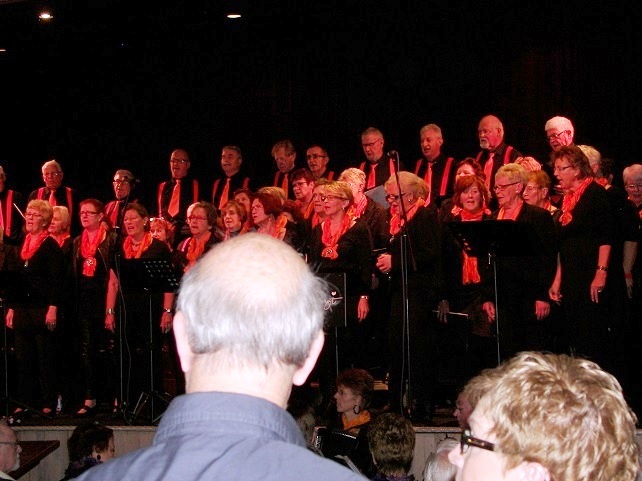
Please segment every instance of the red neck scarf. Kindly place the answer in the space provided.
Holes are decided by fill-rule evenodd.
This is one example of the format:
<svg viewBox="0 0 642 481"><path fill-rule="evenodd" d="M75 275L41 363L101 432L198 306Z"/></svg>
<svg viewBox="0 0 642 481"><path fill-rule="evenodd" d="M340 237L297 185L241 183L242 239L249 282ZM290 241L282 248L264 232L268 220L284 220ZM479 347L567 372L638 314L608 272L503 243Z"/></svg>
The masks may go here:
<svg viewBox="0 0 642 481"><path fill-rule="evenodd" d="M367 196L363 195L361 200L360 200L358 204L354 205L353 204L352 210L353 208L353 216L356 218L360 218L363 214L367 205L368 201Z"/></svg>
<svg viewBox="0 0 642 481"><path fill-rule="evenodd" d="M95 255L99 245L103 242L106 237L106 229L101 225L96 234L93 241L89 241L89 234L86 229L83 231L81 239L81 250L80 248L81 256L84 258L82 275L89 277L94 277L97 263Z"/></svg>
<svg viewBox="0 0 642 481"><path fill-rule="evenodd" d="M60 236L51 235L52 238L58 243L60 247L62 247L65 241L69 238L70 238L70 234L69 233L65 233Z"/></svg>
<svg viewBox="0 0 642 481"><path fill-rule="evenodd" d="M462 269L462 281L464 285L473 283L476 284L481 281L478 269L478 258L468 256L466 252L462 251L463 256ZM483 208L476 213L471 213L463 209L460 213L462 221L481 221L485 212Z"/></svg>
<svg viewBox="0 0 642 481"><path fill-rule="evenodd" d="M196 262L204 252L205 246L209 240L211 236L211 232L208 232L207 235L203 236L202 240L194 236L190 237L187 241L187 248L186 257L189 262L185 268L184 267L184 272L186 272L194 266Z"/></svg>
<svg viewBox="0 0 642 481"><path fill-rule="evenodd" d="M400 231L403 225L403 221L399 214L393 214L390 220L390 229L389 231L392 236L397 235ZM424 205L425 199L419 198L415 203L406 213L407 219L409 223L416 213L420 206Z"/></svg>
<svg viewBox="0 0 642 481"><path fill-rule="evenodd" d="M282 241L285 236L286 230L287 218L284 214L280 214L273 222L269 223L265 229L259 229L259 233L267 234Z"/></svg>
<svg viewBox="0 0 642 481"><path fill-rule="evenodd" d="M143 239L139 245L134 246L133 240L131 236L127 236L123 244L123 249L124 255L126 259L138 259L147 249L151 244L153 239L150 233L146 232L144 235Z"/></svg>
<svg viewBox="0 0 642 481"><path fill-rule="evenodd" d="M509 220L515 220L519 215L523 207L524 202L522 200L519 205L513 212L514 213L510 215L512 216L507 216L507 213L505 208L500 208L498 214L497 219L500 220L508 219Z"/></svg>
<svg viewBox="0 0 642 481"><path fill-rule="evenodd" d="M25 262L31 259L35 253L40 247L44 241L49 235L47 231L44 230L35 236L30 233L26 235L22 248L21 253L21 257Z"/></svg>
<svg viewBox="0 0 642 481"><path fill-rule="evenodd" d="M579 186L575 191L568 191L564 196L562 204L562 214L560 217L560 223L564 226L571 222L572 218L572 212L576 205L579 200L586 189L594 180L590 177L583 180Z"/></svg>
<svg viewBox="0 0 642 481"><path fill-rule="evenodd" d="M337 232L333 236L331 233L331 219L326 219L322 224L322 242L325 246L321 253L321 256L332 260L337 259L338 255L337 249L339 240L344 233L354 224L354 220L347 213L343 218L342 222Z"/></svg>

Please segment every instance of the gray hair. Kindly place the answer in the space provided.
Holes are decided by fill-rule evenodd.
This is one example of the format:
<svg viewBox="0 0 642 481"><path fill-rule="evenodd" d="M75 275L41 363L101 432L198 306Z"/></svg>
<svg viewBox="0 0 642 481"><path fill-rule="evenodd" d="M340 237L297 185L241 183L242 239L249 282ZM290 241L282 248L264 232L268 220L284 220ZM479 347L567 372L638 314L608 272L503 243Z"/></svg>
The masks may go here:
<svg viewBox="0 0 642 481"><path fill-rule="evenodd" d="M352 182L357 184L361 184L365 186L366 178L365 174L362 170L352 167L344 170L340 175L338 180L348 182Z"/></svg>
<svg viewBox="0 0 642 481"><path fill-rule="evenodd" d="M219 244L201 258L182 280L177 306L185 317L188 340L191 350L196 354L211 354L223 352L224 359L232 365L267 367L274 363L302 366L309 353L312 344L323 328L324 302L328 297L327 287L324 281L314 275L296 251L283 242L262 234L247 234Z"/></svg>
<svg viewBox="0 0 642 481"><path fill-rule="evenodd" d="M447 454L460 444L456 439L447 437L439 442L436 447L434 452L429 455L426 461L423 476L424 481L454 481L456 473L456 466L450 463Z"/></svg>
<svg viewBox="0 0 642 481"><path fill-rule="evenodd" d="M495 177L502 176L508 177L511 182L521 182L525 186L528 181L528 171L522 166L518 164L514 163L510 163L502 166L497 170Z"/></svg>
<svg viewBox="0 0 642 481"><path fill-rule="evenodd" d="M633 164L624 168L623 173L623 179L625 183L631 181L636 177L642 177L642 164Z"/></svg>

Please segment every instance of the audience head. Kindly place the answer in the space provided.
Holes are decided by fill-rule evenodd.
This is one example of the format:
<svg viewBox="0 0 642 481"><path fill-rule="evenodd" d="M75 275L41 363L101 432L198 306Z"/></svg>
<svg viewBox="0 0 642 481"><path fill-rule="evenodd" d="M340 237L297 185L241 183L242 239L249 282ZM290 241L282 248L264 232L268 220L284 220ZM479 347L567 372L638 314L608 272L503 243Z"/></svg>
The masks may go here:
<svg viewBox="0 0 642 481"><path fill-rule="evenodd" d="M48 232L52 235L57 236L65 233L69 233L70 227L70 217L68 209L66 206L54 206L52 209L52 219L48 229Z"/></svg>
<svg viewBox="0 0 642 481"><path fill-rule="evenodd" d="M638 468L638 449L635 439L635 416L627 405L618 381L593 362L580 358L534 352L523 352L486 374L485 391L469 419L472 437L494 445L462 439L463 455L459 447L450 451L449 458L458 467L458 480L467 481L478 478L478 473L483 472L491 479L527 479L535 481L634 481Z"/></svg>
<svg viewBox="0 0 642 481"><path fill-rule="evenodd" d="M119 200L123 200L127 198L130 194L132 189L135 187L136 180L135 176L128 170L118 169L114 175L112 184L115 196L115 198Z"/></svg>
<svg viewBox="0 0 642 481"><path fill-rule="evenodd" d="M183 277L177 303L178 310L174 322L175 335L183 369L186 373L187 392L197 389L203 390L203 384L218 382L222 377L238 384L239 371L246 373L275 374L274 378L287 384L283 407L287 401L292 383L301 385L314 365L323 343L324 300L329 296L324 281L315 276L293 248L270 236L250 233L216 245ZM284 385L270 386L264 389L285 389ZM248 286L261 286L249 290Z"/></svg>
<svg viewBox="0 0 642 481"><path fill-rule="evenodd" d="M485 183L483 178L475 175L467 176L456 177L454 196L453 194L453 204L466 210L473 213L487 206L490 200L490 193Z"/></svg>
<svg viewBox="0 0 642 481"><path fill-rule="evenodd" d="M365 156L369 163L377 163L384 157L384 138L382 132L378 129L374 127L370 127L362 132L361 137L362 146Z"/></svg>
<svg viewBox="0 0 642 481"><path fill-rule="evenodd" d="M226 176L230 177L240 171L242 162L242 155L240 147L233 145L227 145L222 148L221 161L221 166Z"/></svg>
<svg viewBox="0 0 642 481"><path fill-rule="evenodd" d="M171 174L173 179L181 179L187 176L190 165L190 159L188 154L185 150L181 149L176 149L171 153L170 160L170 166Z"/></svg>
<svg viewBox="0 0 642 481"><path fill-rule="evenodd" d="M549 195L551 184L551 180L547 173L543 170L528 172L527 177L527 182L522 195L525 202L529 204L541 207L545 207L549 199Z"/></svg>
<svg viewBox="0 0 642 481"><path fill-rule="evenodd" d="M448 437L438 442L434 452L431 453L426 460L423 481L454 481L456 474L456 467L448 460L448 454L453 448L458 448L460 443L456 439Z"/></svg>
<svg viewBox="0 0 642 481"><path fill-rule="evenodd" d="M334 396L337 406L337 412L343 414L353 413L358 414L369 406L374 388L374 379L370 373L364 369L352 368L340 372L336 380L336 385L337 391Z"/></svg>
<svg viewBox="0 0 642 481"><path fill-rule="evenodd" d="M311 145L306 152L306 160L310 171L313 175L315 179L324 176L329 161L329 157L326 149L319 145Z"/></svg>
<svg viewBox="0 0 642 481"><path fill-rule="evenodd" d="M67 442L70 462L77 461L87 457L93 457L101 461L106 461L115 457L115 452L114 435L113 430L96 422L87 421L78 425L74 430Z"/></svg>
<svg viewBox="0 0 642 481"><path fill-rule="evenodd" d="M296 151L291 140L283 140L274 144L271 152L279 171L283 173L288 173L295 167Z"/></svg>
<svg viewBox="0 0 642 481"><path fill-rule="evenodd" d="M432 161L440 155L440 150L443 143L442 131L440 127L434 124L427 124L420 129L420 145L424 156L428 161Z"/></svg>
<svg viewBox="0 0 642 481"><path fill-rule="evenodd" d="M414 429L410 421L401 415L394 413L385 413L376 417L370 424L367 435L371 454L378 473L388 477L398 477L405 476L410 470L412 463L416 438Z"/></svg>
<svg viewBox="0 0 642 481"><path fill-rule="evenodd" d="M47 229L49 227L53 214L53 210L49 202L36 199L29 202L25 211L25 228L27 232L35 234Z"/></svg>
<svg viewBox="0 0 642 481"><path fill-rule="evenodd" d="M8 473L17 469L20 467L20 454L23 450L18 443L16 434L11 427L6 424L5 420L0 420L0 472Z"/></svg>
<svg viewBox="0 0 642 481"><path fill-rule="evenodd" d="M642 203L642 164L633 164L623 169L623 179L625 188L629 196L629 199L634 202L637 207Z"/></svg>
<svg viewBox="0 0 642 481"><path fill-rule="evenodd" d="M42 172L43 180L47 188L51 190L55 190L59 188L62 184L64 174L62 170L61 166L57 161L52 159L46 162L42 166Z"/></svg>
<svg viewBox="0 0 642 481"><path fill-rule="evenodd" d="M165 243L169 246L173 245L174 237L174 227L172 223L162 217L155 217L150 219L150 222L149 226L152 237L160 241Z"/></svg>
<svg viewBox="0 0 642 481"><path fill-rule="evenodd" d="M478 126L478 135L480 147L485 150L493 151L503 142L504 136L504 131L502 123L496 116L488 115L481 119Z"/></svg>
<svg viewBox="0 0 642 481"><path fill-rule="evenodd" d="M548 120L545 125L545 131L547 139L552 150L556 151L565 146L573 144L574 134L574 128L572 123L568 118L557 116Z"/></svg>

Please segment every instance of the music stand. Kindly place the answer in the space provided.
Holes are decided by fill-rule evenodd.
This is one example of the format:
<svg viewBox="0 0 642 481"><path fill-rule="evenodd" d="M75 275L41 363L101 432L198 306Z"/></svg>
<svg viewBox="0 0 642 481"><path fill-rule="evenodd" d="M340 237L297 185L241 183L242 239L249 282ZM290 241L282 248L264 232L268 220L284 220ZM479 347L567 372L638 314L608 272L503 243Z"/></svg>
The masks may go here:
<svg viewBox="0 0 642 481"><path fill-rule="evenodd" d="M9 370L8 365L9 361L8 350L9 352L8 339L8 335L6 323L6 302L18 303L27 301L30 295L29 286L22 271L8 271L4 270L0 272L0 299L3 328L3 342L2 347L3 351L4 371L4 396L2 400L5 406L5 416L9 418L10 405L13 404L23 409L24 413L28 411L50 420L51 416L23 402L12 398L9 394Z"/></svg>
<svg viewBox="0 0 642 481"><path fill-rule="evenodd" d="M151 259L131 259L123 260L121 266L121 283L124 289L143 291L147 294L149 303L148 310L149 316L148 321L150 346L149 351L149 359L150 373L149 390L141 392L130 418L125 411L125 421L132 424L139 416L149 401L150 407L150 416L152 425L159 421L163 414L155 415L155 400L162 402L166 407L169 403L170 399L156 390L154 379L154 326L152 303L152 294L162 292L172 292L178 289L180 283L177 271L168 259L159 258Z"/></svg>
<svg viewBox="0 0 642 481"><path fill-rule="evenodd" d="M460 222L448 222L447 224L462 248L468 255L480 259L487 257L492 268L494 283L494 295L496 324L497 358L498 366L501 362L500 347L500 326L498 296L497 257L521 257L543 253L544 249L541 240L530 223L507 220L482 220L484 221Z"/></svg>

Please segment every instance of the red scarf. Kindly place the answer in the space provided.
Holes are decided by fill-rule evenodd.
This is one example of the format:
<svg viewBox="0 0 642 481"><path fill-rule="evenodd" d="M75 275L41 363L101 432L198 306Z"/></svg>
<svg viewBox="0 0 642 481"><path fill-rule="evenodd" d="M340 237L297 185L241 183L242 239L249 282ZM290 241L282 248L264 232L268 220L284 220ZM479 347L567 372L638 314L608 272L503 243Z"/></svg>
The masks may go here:
<svg viewBox="0 0 642 481"><path fill-rule="evenodd" d="M53 235L50 236L58 243L61 248L66 240L66 239L70 238L70 234L69 233L65 233L59 238Z"/></svg>
<svg viewBox="0 0 642 481"><path fill-rule="evenodd" d="M147 248L151 245L153 238L149 232L144 234L144 237L140 245L136 247L133 244L133 240L131 236L127 236L123 244L123 249L124 255L126 259L136 259L140 258Z"/></svg>
<svg viewBox="0 0 642 481"><path fill-rule="evenodd" d="M462 251L463 256L462 271L462 281L464 285L473 283L476 284L481 281L478 269L478 258L468 256L466 252ZM471 213L462 209L460 213L462 221L482 221L484 213L484 209L480 209L478 213Z"/></svg>
<svg viewBox="0 0 642 481"><path fill-rule="evenodd" d="M338 258L338 251L337 253L338 242L342 235L354 224L354 220L346 214L343 219L339 229L334 236L331 233L331 219L326 219L322 224L322 242L325 246L321 253L321 256L327 258L334 260Z"/></svg>
<svg viewBox="0 0 642 481"><path fill-rule="evenodd" d="M400 231L403 225L403 221L399 214L393 214L390 220L390 231L389 231L392 236L397 235ZM416 213L419 207L420 206L424 205L425 201L424 199L420 198L415 203L406 213L407 220L410 222Z"/></svg>
<svg viewBox="0 0 642 481"><path fill-rule="evenodd" d="M47 231L44 230L36 236L30 234L30 233L26 235L22 248L21 253L21 257L25 262L31 259L35 253L40 247L44 241L49 235Z"/></svg>
<svg viewBox="0 0 642 481"><path fill-rule="evenodd" d="M352 206L351 210L353 210L352 215L356 218L360 218L363 214L367 205L368 201L367 196L363 195L361 201L360 199L359 203Z"/></svg>
<svg viewBox="0 0 642 481"><path fill-rule="evenodd" d="M266 234L278 239L283 240L285 236L286 232L287 217L282 213L274 220L274 224L268 228L264 230L259 230L260 233Z"/></svg>
<svg viewBox="0 0 642 481"><path fill-rule="evenodd" d="M506 217L506 211L503 207L499 209L499 210L497 218L499 220L509 219L507 220L515 220L519 215L523 207L523 201L519 206L512 215L511 217Z"/></svg>
<svg viewBox="0 0 642 481"><path fill-rule="evenodd" d="M208 242L211 236L211 232L208 232L206 236L204 236L202 240L200 240L194 236L190 237L186 242L187 244L187 248L186 257L189 262L184 269L184 272L186 272L194 266L196 262L204 252L206 243Z"/></svg>
<svg viewBox="0 0 642 481"><path fill-rule="evenodd" d="M562 206L562 214L560 217L560 223L564 226L572 221L572 216L571 214L577 203L586 189L594 180L590 177L583 180L578 188L574 191L568 191L564 196Z"/></svg>
<svg viewBox="0 0 642 481"><path fill-rule="evenodd" d="M81 239L81 256L84 258L82 274L87 277L94 277L97 264L95 255L99 245L103 242L106 237L106 229L101 225L92 243L89 239L89 234L86 229L83 231Z"/></svg>

